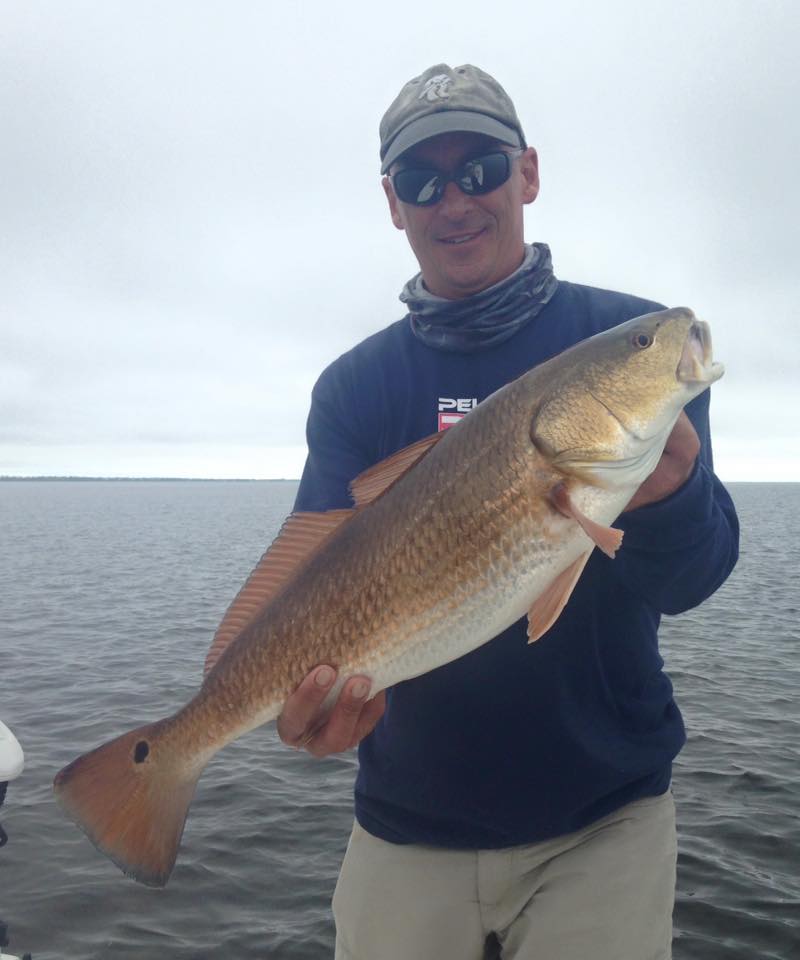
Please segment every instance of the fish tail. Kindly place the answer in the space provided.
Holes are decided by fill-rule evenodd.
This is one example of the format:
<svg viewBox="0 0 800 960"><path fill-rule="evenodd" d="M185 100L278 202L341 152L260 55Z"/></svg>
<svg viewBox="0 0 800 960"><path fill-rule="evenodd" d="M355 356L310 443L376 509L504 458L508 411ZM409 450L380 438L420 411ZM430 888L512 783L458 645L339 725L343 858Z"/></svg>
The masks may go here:
<svg viewBox="0 0 800 960"><path fill-rule="evenodd" d="M197 782L208 758L187 761L172 747L168 735L173 721L163 720L129 732L79 757L58 773L54 782L54 790L59 803L99 849L135 880L151 886L165 886L173 868L186 817Z"/></svg>

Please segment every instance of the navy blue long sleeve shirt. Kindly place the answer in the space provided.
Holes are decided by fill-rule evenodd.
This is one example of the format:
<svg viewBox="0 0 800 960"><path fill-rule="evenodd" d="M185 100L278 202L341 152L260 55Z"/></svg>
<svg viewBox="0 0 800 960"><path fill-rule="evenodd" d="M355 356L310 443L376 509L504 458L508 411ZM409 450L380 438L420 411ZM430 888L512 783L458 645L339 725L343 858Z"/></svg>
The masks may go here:
<svg viewBox="0 0 800 960"><path fill-rule="evenodd" d="M713 472L708 416L709 390L685 408L702 442L697 464L688 481L667 499L624 514L615 524L625 530L624 542L614 561L594 551L567 606L553 627L536 644L528 645L524 620L463 658L388 690L386 712L373 733L361 743L355 794L356 815L363 828L387 841L459 848L496 848L538 841L576 830L633 800L663 792L669 785L672 761L686 740L683 723L658 648L657 631L661 614L675 614L701 603L726 579L738 556L738 524L731 499ZM347 484L363 469L439 428L447 417L481 401L504 384L576 342L637 315L662 308L651 301L561 281L553 298L535 319L502 344L478 353L445 352L427 347L413 335L407 317L372 335L325 369L313 391L307 431L309 453L294 508L319 511L351 505ZM440 576L458 581L460 559L456 556Z"/></svg>

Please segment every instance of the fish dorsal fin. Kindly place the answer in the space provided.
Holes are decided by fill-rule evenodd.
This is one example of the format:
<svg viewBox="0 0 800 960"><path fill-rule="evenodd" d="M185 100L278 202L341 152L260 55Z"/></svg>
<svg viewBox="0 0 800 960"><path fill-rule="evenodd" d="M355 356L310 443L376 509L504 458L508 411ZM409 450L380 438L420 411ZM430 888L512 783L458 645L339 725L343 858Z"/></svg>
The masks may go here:
<svg viewBox="0 0 800 960"><path fill-rule="evenodd" d="M350 484L350 492L357 507L363 506L373 501L416 464L444 435L444 431L424 438L400 450L369 468L357 476Z"/></svg>
<svg viewBox="0 0 800 960"><path fill-rule="evenodd" d="M559 482L551 492L551 501L558 511L563 515L576 521L581 527L589 538L608 556L613 559L622 542L623 536L623 531L617 528L605 526L592 520L581 512L571 500L565 483Z"/></svg>
<svg viewBox="0 0 800 960"><path fill-rule="evenodd" d="M569 599L590 555L590 551L582 555L554 579L548 587L537 599L528 613L528 642L532 643L540 638L555 622Z"/></svg>
<svg viewBox="0 0 800 960"><path fill-rule="evenodd" d="M209 673L227 647L267 606L280 590L328 536L355 513L351 508L318 513L300 512L290 515L285 521L279 533L228 608L215 634L205 661L204 676Z"/></svg>

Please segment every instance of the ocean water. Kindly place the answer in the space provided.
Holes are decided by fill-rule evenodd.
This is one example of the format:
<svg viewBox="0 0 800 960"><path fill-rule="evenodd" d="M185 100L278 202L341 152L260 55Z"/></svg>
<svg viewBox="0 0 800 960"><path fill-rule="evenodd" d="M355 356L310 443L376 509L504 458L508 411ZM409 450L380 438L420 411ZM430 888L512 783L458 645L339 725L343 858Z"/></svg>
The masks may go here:
<svg viewBox="0 0 800 960"><path fill-rule="evenodd" d="M26 750L26 772L10 785L0 819L11 839L0 851L0 920L7 922L13 953L31 952L34 960L210 960L214 958L308 960L332 956L331 894L351 822L352 754L319 762L281 746L271 726L253 732L216 757L200 781L173 876L165 890L147 889L127 879L64 817L51 795L51 778L65 763L112 735L170 712L190 697L200 678L204 655L220 616L288 512L297 486L294 482L15 481L0 483L0 716L14 730ZM680 844L674 956L678 960L795 960L800 954L800 484L731 484L743 529L741 562L726 586L698 610L663 621L662 648L689 731L689 741L674 769Z"/></svg>

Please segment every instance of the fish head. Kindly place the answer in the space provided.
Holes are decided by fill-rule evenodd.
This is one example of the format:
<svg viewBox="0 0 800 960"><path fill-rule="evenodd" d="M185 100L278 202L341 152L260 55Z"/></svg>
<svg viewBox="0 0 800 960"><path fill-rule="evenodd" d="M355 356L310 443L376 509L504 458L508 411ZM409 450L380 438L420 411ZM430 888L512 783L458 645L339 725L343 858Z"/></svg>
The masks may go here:
<svg viewBox="0 0 800 960"><path fill-rule="evenodd" d="M676 308L637 317L581 342L539 368L545 374L537 392L542 401L536 406L530 433L535 446L562 472L577 475L599 486L636 488L657 465L668 437L684 405L722 376L725 368L713 361L710 328L687 308Z"/></svg>

